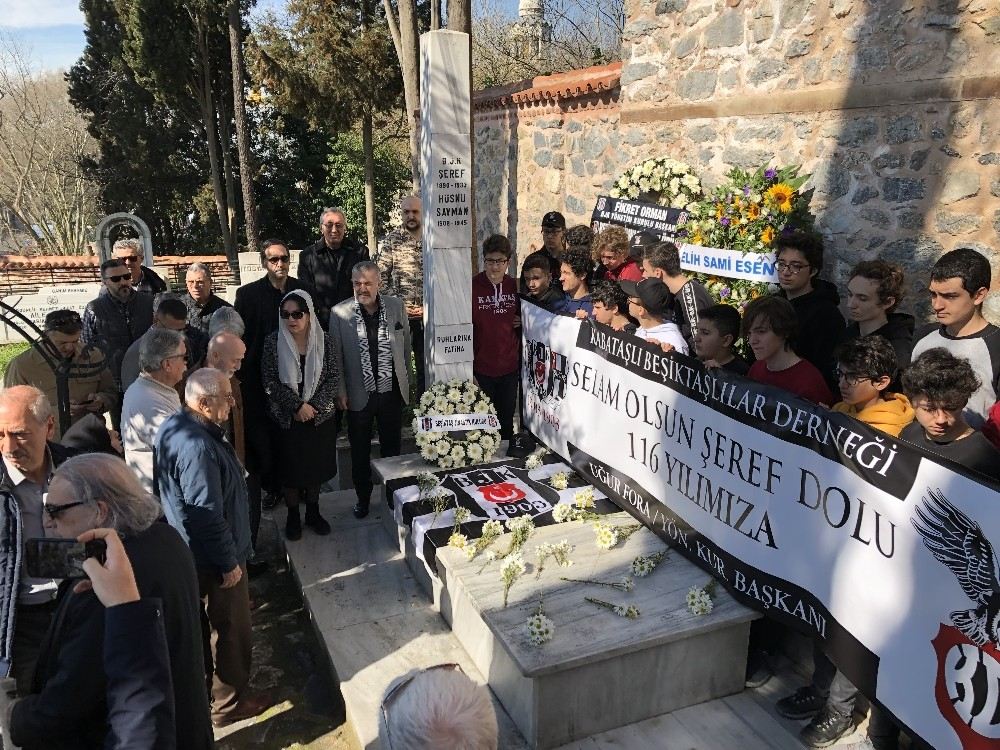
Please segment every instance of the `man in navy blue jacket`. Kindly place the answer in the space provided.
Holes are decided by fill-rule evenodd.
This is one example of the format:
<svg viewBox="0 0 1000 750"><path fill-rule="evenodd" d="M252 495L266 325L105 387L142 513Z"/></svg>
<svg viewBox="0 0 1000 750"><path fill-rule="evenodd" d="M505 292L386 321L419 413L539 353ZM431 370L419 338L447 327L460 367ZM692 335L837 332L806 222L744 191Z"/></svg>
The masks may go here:
<svg viewBox="0 0 1000 750"><path fill-rule="evenodd" d="M212 719L218 727L260 714L269 704L267 696L250 693L251 643L250 609L245 565L252 552L247 488L242 467L232 446L226 441L222 426L228 418L234 400L229 379L219 369L203 368L189 375L185 390L185 407L162 424L154 448L155 483L167 520L185 539L193 554L210 627L203 633L206 643L212 642Z"/></svg>

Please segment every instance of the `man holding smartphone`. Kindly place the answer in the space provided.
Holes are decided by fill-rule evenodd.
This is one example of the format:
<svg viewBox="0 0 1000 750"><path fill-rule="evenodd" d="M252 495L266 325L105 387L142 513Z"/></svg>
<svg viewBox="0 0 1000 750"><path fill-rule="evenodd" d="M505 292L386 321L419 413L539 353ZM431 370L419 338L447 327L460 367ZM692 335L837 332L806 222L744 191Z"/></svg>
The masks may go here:
<svg viewBox="0 0 1000 750"><path fill-rule="evenodd" d="M55 606L56 582L32 579L23 572L24 540L44 536L42 499L55 468L76 452L48 440L53 436L55 422L51 405L43 393L35 387L20 385L0 390L0 534L0 549L9 550L0 559L0 567L4 570L20 569L19 581L12 581L0 591L0 623L15 622L13 635L0 628L0 677L14 676L19 694L29 690L42 641L48 629Z"/></svg>

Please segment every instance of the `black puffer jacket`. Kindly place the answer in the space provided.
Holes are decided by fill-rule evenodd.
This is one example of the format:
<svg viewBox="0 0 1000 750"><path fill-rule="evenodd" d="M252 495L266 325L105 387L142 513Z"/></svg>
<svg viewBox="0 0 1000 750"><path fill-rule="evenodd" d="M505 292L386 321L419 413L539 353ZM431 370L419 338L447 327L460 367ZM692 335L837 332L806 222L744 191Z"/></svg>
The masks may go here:
<svg viewBox="0 0 1000 750"><path fill-rule="evenodd" d="M117 386L121 389L121 366L122 360L130 345L148 331L153 321L153 296L142 292L133 292L125 303L121 303L110 294L102 294L87 304L83 317L82 341L86 345L95 345L104 353Z"/></svg>

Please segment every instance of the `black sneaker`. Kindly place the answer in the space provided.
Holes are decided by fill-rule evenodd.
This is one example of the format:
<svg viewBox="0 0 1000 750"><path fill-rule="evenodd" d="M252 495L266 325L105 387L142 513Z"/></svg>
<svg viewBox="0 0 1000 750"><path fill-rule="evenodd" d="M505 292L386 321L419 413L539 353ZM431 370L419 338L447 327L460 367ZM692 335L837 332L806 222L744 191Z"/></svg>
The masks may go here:
<svg viewBox="0 0 1000 750"><path fill-rule="evenodd" d="M353 508L353 514L356 518L361 519L367 517L369 513L369 504L365 503L363 504L359 502Z"/></svg>
<svg viewBox="0 0 1000 750"><path fill-rule="evenodd" d="M841 713L825 706L800 732L800 737L807 746L817 748L825 748L830 746L846 735L854 731L855 726L852 717Z"/></svg>
<svg viewBox="0 0 1000 750"><path fill-rule="evenodd" d="M819 693L811 684L800 689L793 694L777 701L775 707L778 714L788 719L799 720L811 718L820 712L826 705L827 697Z"/></svg>
<svg viewBox="0 0 1000 750"><path fill-rule="evenodd" d="M282 498L280 494L265 490L262 494L262 499L261 504L263 510L270 510L274 508Z"/></svg>

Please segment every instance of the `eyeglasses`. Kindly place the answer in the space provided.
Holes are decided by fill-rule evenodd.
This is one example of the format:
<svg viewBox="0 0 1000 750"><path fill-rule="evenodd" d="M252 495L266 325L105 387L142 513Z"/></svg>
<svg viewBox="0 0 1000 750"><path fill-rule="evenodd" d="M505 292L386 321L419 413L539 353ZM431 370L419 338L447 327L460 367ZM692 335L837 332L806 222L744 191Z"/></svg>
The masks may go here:
<svg viewBox="0 0 1000 750"><path fill-rule="evenodd" d="M79 501L58 505L48 504L43 496L43 509L51 520L56 520L59 516L61 514L70 509L87 504L87 501Z"/></svg>
<svg viewBox="0 0 1000 750"><path fill-rule="evenodd" d="M294 311L280 310L279 315L281 319L286 320L290 318L295 320L299 320L308 315L308 311L300 310Z"/></svg>
<svg viewBox="0 0 1000 750"><path fill-rule="evenodd" d="M409 685L415 678L422 674L437 670L445 670L456 671L464 674L464 671L458 663L444 663L425 668L401 680L392 687L382 700L380 707L383 723L386 729L386 744L391 750L392 746L391 738L389 735L389 725L387 711L403 689Z"/></svg>
<svg viewBox="0 0 1000 750"><path fill-rule="evenodd" d="M168 356L164 358L164 361L177 358L187 358L187 354L186 352L182 352L177 354Z"/></svg>
<svg viewBox="0 0 1000 750"><path fill-rule="evenodd" d="M838 379L843 381L848 385L853 387L866 380L872 380L872 378L856 373L847 372L837 369L836 372Z"/></svg>
<svg viewBox="0 0 1000 750"><path fill-rule="evenodd" d="M128 256L119 258L127 263L135 263L139 262L140 258L134 255L132 256Z"/></svg>
<svg viewBox="0 0 1000 750"><path fill-rule="evenodd" d="M208 397L215 398L220 398L224 399L234 405L236 401L235 396L232 392L224 394L215 394Z"/></svg>
<svg viewBox="0 0 1000 750"><path fill-rule="evenodd" d="M286 255L280 256L267 256L266 259L267 263L273 265L277 265L290 262L290 256Z"/></svg>
<svg viewBox="0 0 1000 750"><path fill-rule="evenodd" d="M104 277L106 281L116 283L123 281L127 279L131 279L131 274L129 273L124 274Z"/></svg>
<svg viewBox="0 0 1000 750"><path fill-rule="evenodd" d="M499 266L507 264L510 260L507 258L502 258L498 259L492 258L485 258L484 261L487 265Z"/></svg>
<svg viewBox="0 0 1000 750"><path fill-rule="evenodd" d="M322 226L327 229L344 228L346 225L343 223L337 223L329 222L322 225Z"/></svg>
<svg viewBox="0 0 1000 750"><path fill-rule="evenodd" d="M552 235L560 233L565 230L559 228L542 228L542 235Z"/></svg>
<svg viewBox="0 0 1000 750"><path fill-rule="evenodd" d="M803 264L795 262L791 263L781 261L775 262L775 268L780 272L787 272L792 275L795 275L799 273L803 270L810 267L809 264Z"/></svg>

